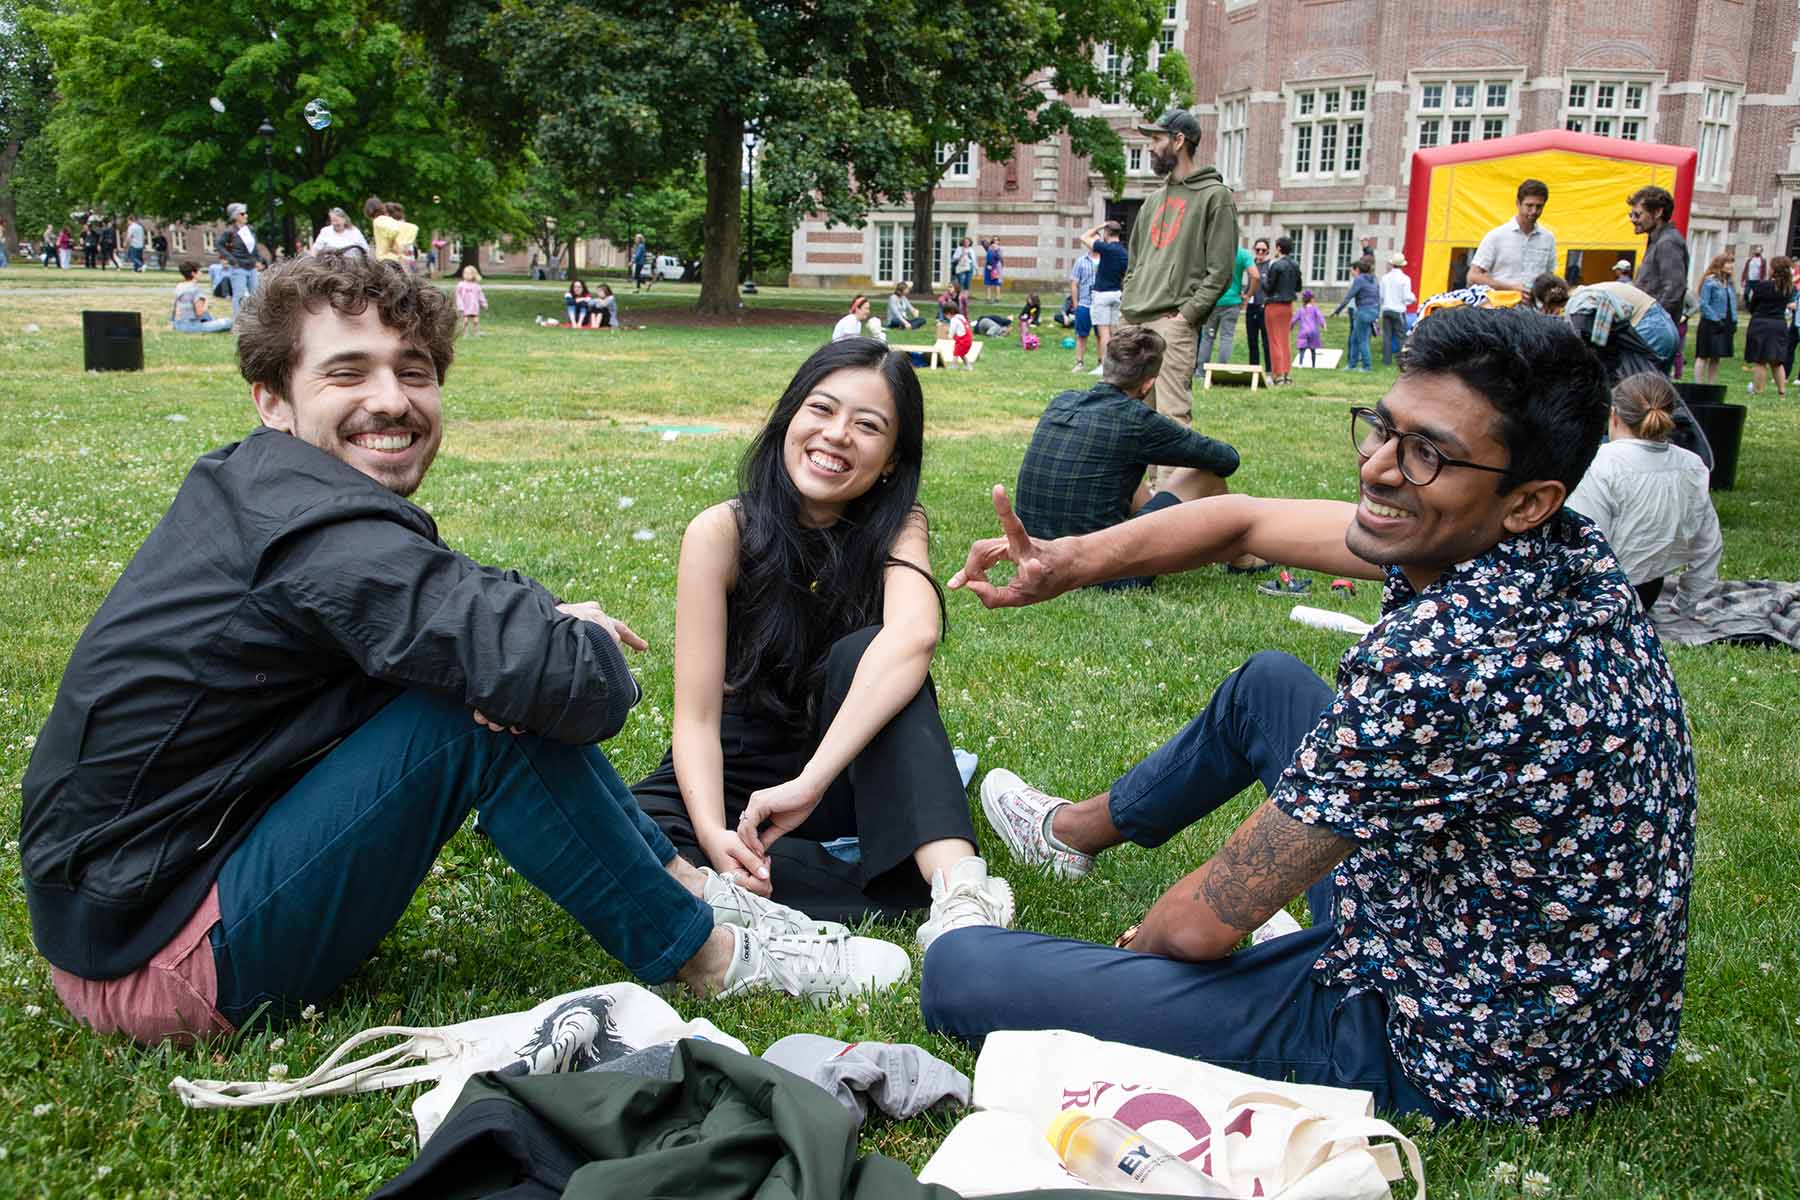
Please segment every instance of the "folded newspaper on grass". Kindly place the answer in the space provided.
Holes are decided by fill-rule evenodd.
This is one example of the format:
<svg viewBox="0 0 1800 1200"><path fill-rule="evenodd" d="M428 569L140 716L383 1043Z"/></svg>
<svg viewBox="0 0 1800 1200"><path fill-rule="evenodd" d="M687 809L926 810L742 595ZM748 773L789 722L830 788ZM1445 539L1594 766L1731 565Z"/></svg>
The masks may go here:
<svg viewBox="0 0 1800 1200"><path fill-rule="evenodd" d="M232 1082L175 1078L170 1085L186 1106L197 1108L242 1108L280 1104L303 1097L353 1093L435 1082L438 1086L417 1096L412 1106L421 1145L431 1138L472 1074L489 1071L533 1075L592 1070L649 1046L692 1036L747 1054L747 1047L703 1018L684 1022L677 1011L657 995L635 984L617 983L566 993L530 1009L436 1027L383 1026L363 1031L340 1044L315 1070L302 1077L283 1080ZM391 1039L391 1044L353 1059L351 1053Z"/></svg>
<svg viewBox="0 0 1800 1200"><path fill-rule="evenodd" d="M1218 1195L1271 1200L1389 1200L1391 1183L1412 1175L1416 1200L1426 1197L1422 1163L1415 1144L1373 1113L1373 1097L1368 1091L1274 1082L1193 1060L1064 1031L998 1032L988 1036L976 1066L972 1103L980 1110L959 1123L919 1175L921 1182L946 1186L968 1197L1023 1190L1090 1187L1064 1168L1044 1135L1055 1116L1069 1109L1117 1120L1206 1173L1221 1186Z"/></svg>

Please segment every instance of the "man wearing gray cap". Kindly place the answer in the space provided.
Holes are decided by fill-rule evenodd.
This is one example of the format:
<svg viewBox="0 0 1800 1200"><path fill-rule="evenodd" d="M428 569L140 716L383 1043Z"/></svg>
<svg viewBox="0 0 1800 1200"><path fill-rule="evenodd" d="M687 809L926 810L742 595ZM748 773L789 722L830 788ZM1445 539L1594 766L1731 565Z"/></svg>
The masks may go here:
<svg viewBox="0 0 1800 1200"><path fill-rule="evenodd" d="M249 225L246 207L243 203L231 203L226 206L227 226L216 240L217 253L228 263L227 278L232 300L234 317L247 297L255 290L259 264L256 235Z"/></svg>
<svg viewBox="0 0 1800 1200"><path fill-rule="evenodd" d="M1149 197L1130 237L1130 264L1123 286L1122 313L1125 323L1153 328L1165 342L1164 362L1153 393L1153 407L1158 412L1191 427L1191 379L1194 369L1198 333L1229 284L1239 243L1235 205L1216 168L1198 166L1194 160L1201 133L1199 122L1189 111L1173 107L1156 123L1138 125L1138 131L1150 136L1149 153L1151 168L1165 180L1161 189ZM1215 490L1226 491L1222 478Z"/></svg>

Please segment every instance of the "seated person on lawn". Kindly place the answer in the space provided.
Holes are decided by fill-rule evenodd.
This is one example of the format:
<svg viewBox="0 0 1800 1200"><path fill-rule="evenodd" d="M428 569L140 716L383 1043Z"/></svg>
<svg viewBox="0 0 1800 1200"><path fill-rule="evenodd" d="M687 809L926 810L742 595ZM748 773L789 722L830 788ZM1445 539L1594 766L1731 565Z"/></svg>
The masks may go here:
<svg viewBox="0 0 1800 1200"><path fill-rule="evenodd" d="M652 983L678 978L700 993L770 986L817 995L903 977L906 953L885 943L769 932L735 889L718 889L676 854L593 743L617 733L639 694L620 649L645 643L593 602L562 603L525 575L479 564L447 547L428 513L408 501L430 467L443 434L440 386L451 362L457 313L449 297L425 281L360 256L322 254L275 266L239 318L237 355L262 427L199 460L77 643L23 780L21 854L32 933L68 1010L101 1031L122 1030L141 1040L232 1031L265 1007L276 1022L331 997L399 919L437 854L474 807L500 853L638 977Z"/></svg>
<svg viewBox="0 0 1800 1200"><path fill-rule="evenodd" d="M1056 538L1093 532L1178 503L1224 492L1223 479L1237 470L1240 458L1232 446L1203 435L1155 411L1145 402L1160 372L1165 346L1161 335L1145 327L1132 327L1112 336L1102 359L1103 379L1091 388L1064 391L1053 398L1038 422L1017 476L1016 505L1020 520L1033 537ZM1177 467L1153 496L1144 482L1147 467ZM1149 578L1110 581L1102 587L1145 586Z"/></svg>
<svg viewBox="0 0 1800 1200"><path fill-rule="evenodd" d="M941 634L942 594L930 568L925 514L917 502L923 456L924 402L911 361L871 338L828 343L803 363L743 458L737 495L695 516L682 541L677 594L673 745L659 768L634 788L638 801L679 849L707 875L820 917L848 921L930 907L917 938L922 946L950 927L1011 923L1012 891L979 858L967 799L928 673ZM854 855L826 844L856 838Z"/></svg>
<svg viewBox="0 0 1800 1200"><path fill-rule="evenodd" d="M1209 860L1166 892L1117 949L1016 931L964 928L941 937L925 959L921 999L928 1028L974 1039L996 1029L1072 1028L1277 1078L1371 1089L1383 1111L1522 1121L1570 1113L1652 1082L1675 1049L1682 999L1694 830L1695 772L1683 704L1652 628L1596 526L1563 505L1607 428L1608 394L1602 366L1566 325L1529 311L1452 310L1420 323L1403 356L1403 373L1375 410L1352 409L1351 438L1361 466L1358 504L1227 496L1194 502L1079 539L1031 540L995 494L1006 537L976 543L951 587L969 587L988 607L1030 603L1103 578L1180 569L1249 551L1332 574L1386 574L1382 619L1340 662L1335 690L1289 655L1263 651L1226 679L1197 719L1100 795L1072 805L997 769L982 781L983 810L1018 858L1078 879L1103 849L1128 841L1154 848L1260 780L1267 796ZM1238 943L1304 892L1314 925L1241 950ZM1005 588L985 583L985 569L1006 558L1020 565Z"/></svg>

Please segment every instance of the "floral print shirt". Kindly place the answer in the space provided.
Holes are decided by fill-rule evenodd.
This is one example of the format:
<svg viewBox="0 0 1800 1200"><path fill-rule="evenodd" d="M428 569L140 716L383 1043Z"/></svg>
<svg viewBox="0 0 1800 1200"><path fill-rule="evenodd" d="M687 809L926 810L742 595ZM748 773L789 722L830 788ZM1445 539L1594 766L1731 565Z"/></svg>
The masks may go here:
<svg viewBox="0 0 1800 1200"><path fill-rule="evenodd" d="M1655 1078L1674 1051L1681 1011L1694 831L1695 771L1683 705L1660 644L1603 537L1588 519L1566 509L1548 523L1449 570L1420 594L1390 567L1380 622L1342 658L1334 702L1304 741L1271 798L1285 814L1353 841L1357 848L1335 868L1337 933L1313 969L1323 985L1381 992L1388 1003L1388 1042L1407 1076L1438 1103L1466 1117L1531 1121L1568 1113Z"/></svg>

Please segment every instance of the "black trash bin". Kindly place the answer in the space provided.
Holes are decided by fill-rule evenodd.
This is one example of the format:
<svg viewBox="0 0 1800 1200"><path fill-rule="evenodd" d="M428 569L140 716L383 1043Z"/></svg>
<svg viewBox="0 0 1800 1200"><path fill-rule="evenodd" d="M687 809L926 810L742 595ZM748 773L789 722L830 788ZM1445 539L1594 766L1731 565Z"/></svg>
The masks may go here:
<svg viewBox="0 0 1800 1200"><path fill-rule="evenodd" d="M141 371L144 365L141 314L134 311L82 311L85 371Z"/></svg>
<svg viewBox="0 0 1800 1200"><path fill-rule="evenodd" d="M1748 410L1742 405L1719 403L1715 404L1690 404L1690 410L1710 443L1714 458L1710 476L1711 490L1730 490L1734 489L1742 437Z"/></svg>
<svg viewBox="0 0 1800 1200"><path fill-rule="evenodd" d="M1714 406L1726 404L1727 388L1722 384L1704 384L1687 381L1675 381L1673 386L1691 408L1702 405Z"/></svg>

